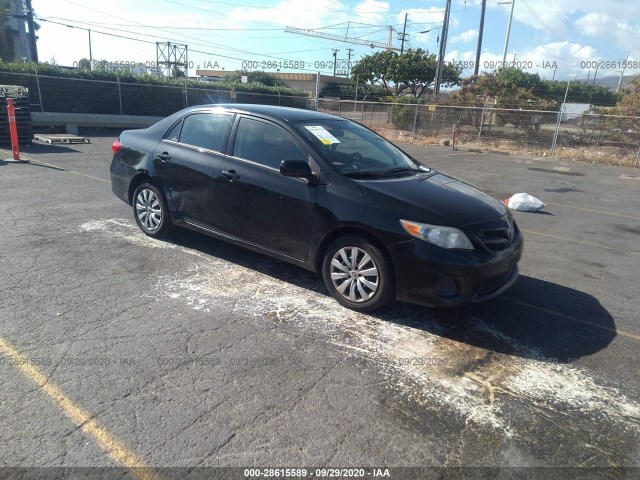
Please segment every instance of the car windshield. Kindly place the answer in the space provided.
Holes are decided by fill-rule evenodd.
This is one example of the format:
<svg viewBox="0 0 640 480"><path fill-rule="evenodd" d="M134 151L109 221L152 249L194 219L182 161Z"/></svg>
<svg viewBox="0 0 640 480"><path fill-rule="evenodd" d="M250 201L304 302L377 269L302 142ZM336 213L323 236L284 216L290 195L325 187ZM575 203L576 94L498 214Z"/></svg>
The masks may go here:
<svg viewBox="0 0 640 480"><path fill-rule="evenodd" d="M336 119L298 121L293 125L297 130L303 136L323 154L326 160L337 172L352 178L367 178L389 176L411 175L430 170L421 166L399 149L375 133L354 122Z"/></svg>

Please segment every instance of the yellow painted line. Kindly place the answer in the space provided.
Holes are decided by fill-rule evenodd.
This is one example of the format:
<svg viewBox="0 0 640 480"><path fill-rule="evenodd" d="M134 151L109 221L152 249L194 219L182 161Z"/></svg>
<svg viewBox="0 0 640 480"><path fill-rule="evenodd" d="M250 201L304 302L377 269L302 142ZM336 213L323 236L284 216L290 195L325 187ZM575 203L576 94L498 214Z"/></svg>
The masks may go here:
<svg viewBox="0 0 640 480"><path fill-rule="evenodd" d="M78 426L84 433L90 437L119 464L130 470L132 477L141 480L160 480L158 476L137 456L107 430L85 410L76 404L57 386L43 373L36 367L30 363L29 359L16 350L8 341L0 336L0 352L6 356L15 359L15 365L47 395L55 402L62 412Z"/></svg>
<svg viewBox="0 0 640 480"><path fill-rule="evenodd" d="M604 211L569 205L557 203L548 203L548 205L552 205L565 207L579 210L592 212L609 215L632 219L635 220L640 220L640 217L633 216L615 213L614 212Z"/></svg>
<svg viewBox="0 0 640 480"><path fill-rule="evenodd" d="M611 332L636 340L640 340L640 335L635 334L609 327L603 326L587 320L580 319L545 308L540 307L516 300L506 296L502 296L503 299L518 305L533 309L578 323L590 326Z"/></svg>
<svg viewBox="0 0 640 480"><path fill-rule="evenodd" d="M590 246L609 250L616 251L623 253L640 256L640 252L637 252L625 250L593 243L581 241L566 237L543 233L526 230L520 230L525 233L542 236L548 237L569 242Z"/></svg>
<svg viewBox="0 0 640 480"><path fill-rule="evenodd" d="M111 183L110 181L97 177L79 172L61 167L57 165L52 164L39 160L37 160L21 155L20 158L28 161L35 164L38 164L54 168L59 170L88 178L102 182L107 183Z"/></svg>

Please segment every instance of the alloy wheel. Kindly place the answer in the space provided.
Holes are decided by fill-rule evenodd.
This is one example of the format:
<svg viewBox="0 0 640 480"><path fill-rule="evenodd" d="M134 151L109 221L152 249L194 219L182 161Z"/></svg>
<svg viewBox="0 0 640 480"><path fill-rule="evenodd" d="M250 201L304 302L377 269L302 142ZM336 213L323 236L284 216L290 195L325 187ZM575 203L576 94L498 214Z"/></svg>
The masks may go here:
<svg viewBox="0 0 640 480"><path fill-rule="evenodd" d="M379 285L379 275L378 268L371 256L359 247L348 246L339 249L331 259L330 273L332 284L340 295L351 302L360 303L370 300L377 292Z"/></svg>
<svg viewBox="0 0 640 480"><path fill-rule="evenodd" d="M152 190L145 188L140 190L136 198L136 214L140 224L148 231L154 231L158 229L162 221L162 206L159 198Z"/></svg>

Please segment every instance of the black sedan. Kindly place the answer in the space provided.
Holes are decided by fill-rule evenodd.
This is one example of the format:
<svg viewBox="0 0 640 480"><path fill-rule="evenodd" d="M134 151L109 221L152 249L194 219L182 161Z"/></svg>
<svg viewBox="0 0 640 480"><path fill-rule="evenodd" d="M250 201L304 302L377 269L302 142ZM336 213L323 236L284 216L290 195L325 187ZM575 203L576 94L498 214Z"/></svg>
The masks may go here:
<svg viewBox="0 0 640 480"><path fill-rule="evenodd" d="M125 131L114 144L111 168L112 189L117 196L132 206L135 220L144 234L157 238L168 234L174 226L187 227L323 274L327 288L339 303L354 310L372 311L395 299L434 307L486 300L501 294L515 282L524 241L510 213L503 204L470 185L426 167L372 131L353 121L312 111L271 106L237 105L203 105L182 110L146 129Z"/></svg>

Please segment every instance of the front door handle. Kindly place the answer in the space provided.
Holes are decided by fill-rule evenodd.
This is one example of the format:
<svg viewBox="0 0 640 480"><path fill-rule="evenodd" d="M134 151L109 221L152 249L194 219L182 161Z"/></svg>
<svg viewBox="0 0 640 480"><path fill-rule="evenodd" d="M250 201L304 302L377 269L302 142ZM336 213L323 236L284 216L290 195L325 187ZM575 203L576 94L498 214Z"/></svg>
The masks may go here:
<svg viewBox="0 0 640 480"><path fill-rule="evenodd" d="M238 180L240 177L236 172L235 170L231 170L227 171L224 170L220 173L228 179L231 180Z"/></svg>
<svg viewBox="0 0 640 480"><path fill-rule="evenodd" d="M171 155L168 154L168 152L163 152L156 155L161 161L165 162L171 159Z"/></svg>

